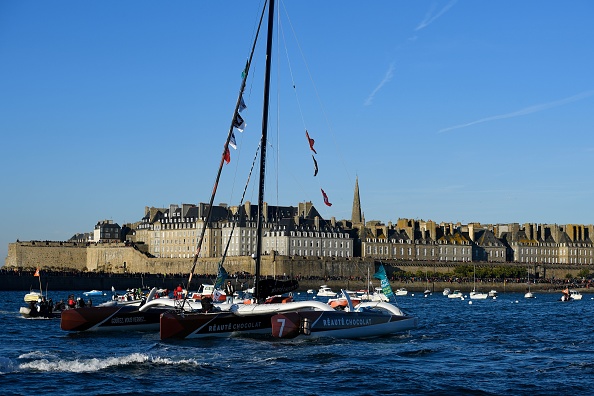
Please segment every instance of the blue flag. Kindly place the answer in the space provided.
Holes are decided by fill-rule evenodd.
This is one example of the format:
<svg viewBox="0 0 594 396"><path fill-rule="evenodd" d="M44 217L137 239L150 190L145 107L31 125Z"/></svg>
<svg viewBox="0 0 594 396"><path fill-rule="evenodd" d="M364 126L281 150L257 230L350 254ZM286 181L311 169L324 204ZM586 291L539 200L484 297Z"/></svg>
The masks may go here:
<svg viewBox="0 0 594 396"><path fill-rule="evenodd" d="M377 271L373 276L375 278L380 280L381 281L380 285L384 294L385 295L390 299L394 294L388 280L383 264L380 264L380 265Z"/></svg>
<svg viewBox="0 0 594 396"><path fill-rule="evenodd" d="M223 285L225 281L228 276L228 274L222 265L220 265L214 287L216 289L220 289Z"/></svg>

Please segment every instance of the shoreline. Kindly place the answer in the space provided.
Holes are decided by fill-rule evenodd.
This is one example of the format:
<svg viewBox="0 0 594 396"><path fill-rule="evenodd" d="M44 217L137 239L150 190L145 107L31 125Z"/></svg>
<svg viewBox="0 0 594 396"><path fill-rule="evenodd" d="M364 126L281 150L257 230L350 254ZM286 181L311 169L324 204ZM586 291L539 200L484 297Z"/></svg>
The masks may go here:
<svg viewBox="0 0 594 396"><path fill-rule="evenodd" d="M79 291L97 290L110 291L113 286L117 290L146 286L166 288L171 290L179 284L186 285L188 280L187 276L180 274L163 275L159 274L125 274L91 273L46 273L41 275L41 283L44 290L63 291ZM450 281L441 280L427 283L421 280L391 280L390 284L393 290L404 288L413 293L422 292L428 288L434 293L440 293L446 288L468 292L472 291L474 283L470 280ZM296 292L304 292L312 288L316 293L321 285L326 285L338 293L341 289L356 290L365 289L368 281L361 279L299 279L299 287ZM10 271L0 271L0 291L26 291L39 289L39 278L28 272L17 273ZM590 293L594 291L587 283L569 282L565 280L543 280L530 284L530 291L540 293L560 293L564 288L576 289L583 293ZM477 281L476 286L477 291L487 292L493 289L500 293L522 293L528 290L528 283L519 281ZM215 277L206 275L194 275L190 290L196 290L203 283L213 284ZM250 277L238 278L231 276L231 280L239 284L250 282ZM379 287L379 280L371 279L373 288Z"/></svg>

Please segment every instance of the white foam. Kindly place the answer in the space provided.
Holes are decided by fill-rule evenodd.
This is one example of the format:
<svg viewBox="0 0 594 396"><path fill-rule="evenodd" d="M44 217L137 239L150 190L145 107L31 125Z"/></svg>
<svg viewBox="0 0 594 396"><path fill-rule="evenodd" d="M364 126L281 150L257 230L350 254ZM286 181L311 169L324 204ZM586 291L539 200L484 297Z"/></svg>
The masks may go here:
<svg viewBox="0 0 594 396"><path fill-rule="evenodd" d="M191 359L179 360L173 360L168 358L156 357L140 353L134 353L128 356L118 357L81 359L52 361L45 358L36 360L29 362L20 364L19 369L24 370L31 369L46 372L70 372L75 373L94 372L117 366L124 366L132 364L140 364L144 363L170 365L201 365L196 361Z"/></svg>

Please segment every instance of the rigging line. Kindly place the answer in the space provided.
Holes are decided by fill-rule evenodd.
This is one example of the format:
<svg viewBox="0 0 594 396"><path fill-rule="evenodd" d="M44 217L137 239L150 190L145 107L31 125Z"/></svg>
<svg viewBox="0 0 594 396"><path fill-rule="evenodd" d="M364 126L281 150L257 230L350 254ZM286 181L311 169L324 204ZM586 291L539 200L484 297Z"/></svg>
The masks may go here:
<svg viewBox="0 0 594 396"><path fill-rule="evenodd" d="M300 96L297 89L297 84L296 84L292 66L291 59L289 55L287 42L284 30L281 25L282 36L285 50L285 55L287 62L291 79L292 86L301 118L303 127L306 132L308 129L303 110L301 103ZM315 179L319 189L322 189L322 179L323 178L319 177ZM324 161L320 157L315 161L321 162L322 166ZM305 61L304 56L302 51L300 51L305 64L307 69L307 64ZM292 27L289 20L288 13L285 8L285 12L289 21L289 25ZM294 30L292 30L296 41L298 44L298 41ZM309 72L310 79L313 86L313 80ZM320 100L318 95L318 101ZM298 46L300 48L299 43ZM315 91L315 84L314 89ZM280 20L279 23L280 26ZM316 92L317 95L317 89Z"/></svg>
<svg viewBox="0 0 594 396"><path fill-rule="evenodd" d="M254 85L254 80L251 76L252 76L257 72L258 68L258 63L251 64L250 60L250 75L249 83L243 92L247 94L244 97L244 102L249 105L251 101L251 97ZM237 180L237 176L239 168L241 155L241 150L237 150L237 161L234 162L235 168L233 180ZM229 202L233 202L234 191L235 183L233 183L231 189L229 196ZM242 148L245 139L243 133L240 133L241 138L238 142L238 146ZM247 106L245 112L248 113L250 106ZM263 9L267 8L266 7L266 0L264 2ZM260 7L262 7L262 2L260 2ZM253 30L256 30L255 26ZM260 18L260 23L262 21ZM258 23L258 28L260 26ZM254 37L254 34L251 36Z"/></svg>
<svg viewBox="0 0 594 396"><path fill-rule="evenodd" d="M296 34L287 11L284 6L284 2L281 1L286 14L289 25L290 26L296 41L304 63L309 76L313 86L317 98L331 135L337 152L349 179L349 181L352 185L352 179L348 171L345 160L342 154L335 135L331 124L326 111L324 107L316 85L314 81L309 67Z"/></svg>
<svg viewBox="0 0 594 396"><path fill-rule="evenodd" d="M284 31L281 26L279 28L282 33L282 35L285 51L285 58L286 56L289 72L291 78L291 82L296 99L299 111L304 129L307 129L303 112L301 104L299 98L293 72L289 55L288 48ZM280 20L279 23L280 26Z"/></svg>
<svg viewBox="0 0 594 396"><path fill-rule="evenodd" d="M245 67L245 73L243 77L233 116L221 158L210 199L204 224L201 231L200 237L197 243L196 250L194 255L192 268L190 272L187 286L187 290L189 290L193 274L201 251L201 247L205 236L206 230L210 224L212 212L212 208L218 185L225 161L225 154L229 148L229 144L233 130L236 117L241 103L241 99L249 73L249 68L253 57L262 23L265 15L266 8L264 5L250 54ZM182 311L184 308L189 292L184 297L181 306ZM268 0L264 4L268 3Z"/></svg>

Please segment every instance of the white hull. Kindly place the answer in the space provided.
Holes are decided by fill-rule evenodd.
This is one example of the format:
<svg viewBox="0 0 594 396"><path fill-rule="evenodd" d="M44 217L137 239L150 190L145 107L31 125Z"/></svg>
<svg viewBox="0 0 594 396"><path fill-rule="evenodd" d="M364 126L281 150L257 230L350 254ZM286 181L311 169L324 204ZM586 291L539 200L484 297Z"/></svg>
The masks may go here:
<svg viewBox="0 0 594 396"><path fill-rule="evenodd" d="M524 297L527 298L534 298L534 294L532 292L528 292L526 293L525 293Z"/></svg>
<svg viewBox="0 0 594 396"><path fill-rule="evenodd" d="M483 300L489 298L488 293L472 292L469 295L470 299L479 300Z"/></svg>
<svg viewBox="0 0 594 396"><path fill-rule="evenodd" d="M582 300L582 294L575 290L570 290L570 295L573 300Z"/></svg>
<svg viewBox="0 0 594 396"><path fill-rule="evenodd" d="M276 304L244 304L235 306L230 310L239 316L243 316L265 314L272 314L295 311L304 310L327 311L334 311L334 309L329 305L325 303L317 301L300 301Z"/></svg>

